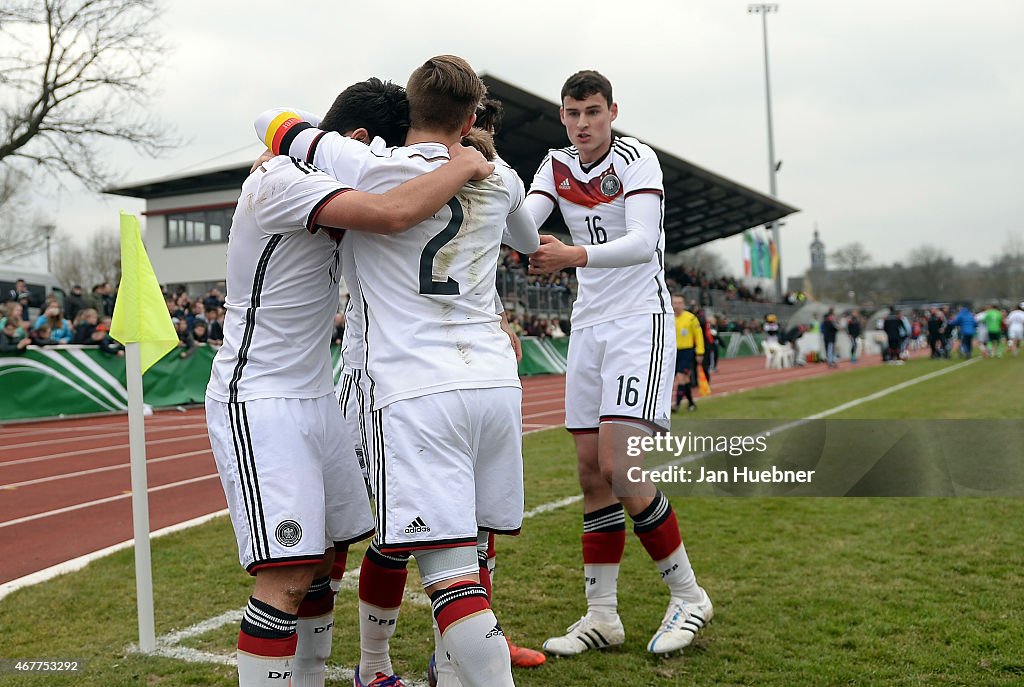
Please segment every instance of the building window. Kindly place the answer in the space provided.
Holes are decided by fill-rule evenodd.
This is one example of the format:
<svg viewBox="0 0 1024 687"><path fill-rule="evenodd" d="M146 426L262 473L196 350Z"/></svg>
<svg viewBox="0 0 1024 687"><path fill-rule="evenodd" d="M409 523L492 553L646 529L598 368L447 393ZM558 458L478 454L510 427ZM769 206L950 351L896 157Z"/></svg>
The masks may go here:
<svg viewBox="0 0 1024 687"><path fill-rule="evenodd" d="M167 247L213 243L222 243L227 241L230 230L233 208L217 209L167 214L167 238L166 243Z"/></svg>

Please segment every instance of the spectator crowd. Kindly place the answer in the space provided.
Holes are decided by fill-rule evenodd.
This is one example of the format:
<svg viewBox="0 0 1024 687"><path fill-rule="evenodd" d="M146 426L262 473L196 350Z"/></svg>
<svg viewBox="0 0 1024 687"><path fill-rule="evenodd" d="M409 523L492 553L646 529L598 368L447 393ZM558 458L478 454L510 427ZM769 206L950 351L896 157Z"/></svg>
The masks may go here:
<svg viewBox="0 0 1024 687"><path fill-rule="evenodd" d="M61 302L54 294L48 294L37 315L30 314L31 295L23 280L18 280L0 305L0 353L22 353L29 346L47 346L65 344L94 346L104 353L115 356L124 356L123 346L110 337L110 325L114 310L116 295L110 283L96 284L87 295L80 285L74 285ZM219 346L223 339L224 301L222 292L214 287L202 298L192 298L182 286L173 291L165 291L165 302L177 333L182 356L188 355L197 345Z"/></svg>

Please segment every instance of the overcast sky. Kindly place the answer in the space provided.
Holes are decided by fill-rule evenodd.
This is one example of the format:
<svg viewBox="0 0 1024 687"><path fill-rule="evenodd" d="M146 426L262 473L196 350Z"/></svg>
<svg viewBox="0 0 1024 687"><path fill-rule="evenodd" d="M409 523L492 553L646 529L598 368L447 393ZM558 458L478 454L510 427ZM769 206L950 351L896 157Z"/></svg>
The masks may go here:
<svg viewBox="0 0 1024 687"><path fill-rule="evenodd" d="M250 122L265 107L290 105L323 112L343 87L373 75L404 83L410 71L429 55L455 52L477 68L556 102L564 78L580 68L596 68L611 79L620 108L617 128L747 186L767 192L768 184L761 18L747 14L747 2L726 0L544 2L496 3L382 1L359 6L341 2L302 2L284 8L279 2L222 0L215 2L168 2L162 24L173 51L154 78L159 91L150 106L187 141L177 152L153 161L124 148L110 152L125 184L254 158L261 151ZM815 223L829 250L860 240L879 263L903 260L912 248L930 242L963 261L989 262L1012 232L1024 233L1021 161L1024 157L1024 4L1016 0L975 0L971 2L784 0L768 19L777 157L784 161L779 177L779 197L803 210L782 228L783 271L787 277L804 272ZM54 219L61 228L84 232L115 226L118 208L141 211L143 202L88 194L71 182L59 195ZM735 238L711 244L737 274L741 271L741 243Z"/></svg>

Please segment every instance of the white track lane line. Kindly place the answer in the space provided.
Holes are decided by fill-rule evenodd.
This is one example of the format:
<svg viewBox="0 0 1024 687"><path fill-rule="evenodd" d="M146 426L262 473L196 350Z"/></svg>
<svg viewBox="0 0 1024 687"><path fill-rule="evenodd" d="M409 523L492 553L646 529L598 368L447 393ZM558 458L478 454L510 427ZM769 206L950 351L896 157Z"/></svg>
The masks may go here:
<svg viewBox="0 0 1024 687"><path fill-rule="evenodd" d="M80 457L96 453L108 453L113 450L128 449L130 445L126 443L112 446L84 449L22 459L0 462L0 469L10 466L34 463L70 457ZM146 446L159 445L185 441L193 441L201 437L195 435L176 437L146 441ZM207 439L204 434L202 438Z"/></svg>
<svg viewBox="0 0 1024 687"><path fill-rule="evenodd" d="M61 514L116 501L131 498L131 492L108 497L31 515L0 523L0 529ZM187 485L206 480L218 478L218 474L214 473L154 487L147 488L147 493L152 493Z"/></svg>
<svg viewBox="0 0 1024 687"><path fill-rule="evenodd" d="M56 475L7 484L0 484L0 490L7 489L15 489L40 484L48 483L65 479L83 476L121 469L130 468L130 463L122 463L114 465L101 467ZM149 465L207 454L212 455L212 449L202 449L200 450L171 455L157 458L147 459L146 463Z"/></svg>
<svg viewBox="0 0 1024 687"><path fill-rule="evenodd" d="M110 432L103 435L95 434L89 427L89 435L46 439L18 444L4 444L4 449L8 450L41 446L46 447L65 442L79 442L85 439L98 439L107 438L111 435L122 435L127 436L127 426L121 432ZM169 425L146 428L147 433L154 432L166 433L167 432L205 428L207 423Z"/></svg>

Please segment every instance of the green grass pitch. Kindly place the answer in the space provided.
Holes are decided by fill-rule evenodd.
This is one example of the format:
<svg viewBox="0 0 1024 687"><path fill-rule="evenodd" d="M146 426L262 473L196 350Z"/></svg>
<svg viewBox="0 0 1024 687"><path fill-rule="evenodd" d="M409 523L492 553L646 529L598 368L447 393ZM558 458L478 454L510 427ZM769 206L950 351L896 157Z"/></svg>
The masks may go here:
<svg viewBox="0 0 1024 687"><path fill-rule="evenodd" d="M682 656L663 659L646 654L645 645L661 618L668 595L635 537L630 536L620 578L620 610L628 634L624 648L550 661L542 668L515 674L519 685L752 686L894 685L931 686L1024 685L1024 498L675 498L674 502L699 580L715 601L716 620ZM122 551L75 573L17 592L0 602L0 655L4 658L85 660L85 671L74 675L0 675L2 685L151 686L235 685L234 667L141 656L130 650L136 631L132 551ZM494 605L505 629L519 643L537 648L546 637L561 632L585 611L579 543L581 516L578 502L531 518L518 538L500 538ZM251 584L237 564L229 522L225 518L153 541L158 636L243 606ZM984 360L845 411L843 418L1024 418L1024 359ZM956 363L918 359L905 366L866 368L699 402L701 418L801 418ZM527 509L577 494L571 437L557 429L526 436ZM428 608L410 604L404 607L392 650L398 671L421 680L432 642ZM338 597L333 664L352 666L358 658L355 593L344 590ZM238 625L226 625L181 644L225 656L232 652ZM350 553L349 567L359 564L361 548ZM675 430L684 430L688 417L678 416ZM1020 446L1005 448L1024 458Z"/></svg>

